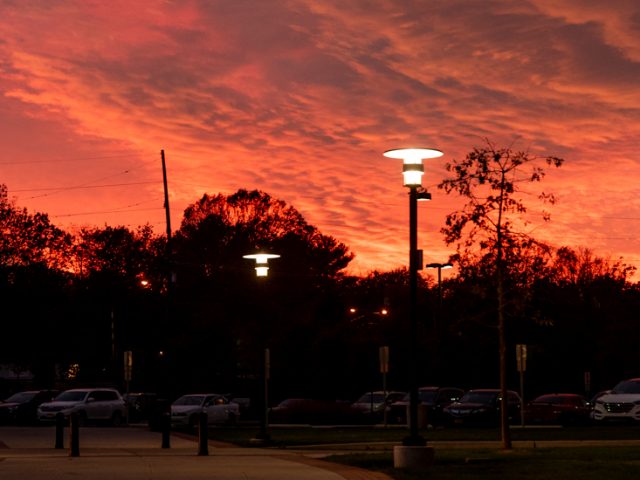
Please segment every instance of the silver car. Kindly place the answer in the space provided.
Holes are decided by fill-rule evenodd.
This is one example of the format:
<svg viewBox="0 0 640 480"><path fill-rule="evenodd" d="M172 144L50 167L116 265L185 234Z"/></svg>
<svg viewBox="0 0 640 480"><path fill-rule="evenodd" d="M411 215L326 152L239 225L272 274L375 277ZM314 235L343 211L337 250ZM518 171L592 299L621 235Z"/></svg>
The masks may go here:
<svg viewBox="0 0 640 480"><path fill-rule="evenodd" d="M78 413L80 425L83 425L90 421L108 421L115 426L120 425L125 417L126 405L124 400L117 390L106 388L89 388L85 389L73 389L62 392L50 402L45 402L38 407L37 416L41 422L54 421L60 414L67 418L73 413Z"/></svg>
<svg viewBox="0 0 640 480"><path fill-rule="evenodd" d="M194 427L198 424L199 414L203 412L207 414L207 418L208 424L234 424L240 415L240 407L237 403L231 402L223 395L210 393L208 394L191 394L182 396L172 403L171 408L171 423L173 427Z"/></svg>

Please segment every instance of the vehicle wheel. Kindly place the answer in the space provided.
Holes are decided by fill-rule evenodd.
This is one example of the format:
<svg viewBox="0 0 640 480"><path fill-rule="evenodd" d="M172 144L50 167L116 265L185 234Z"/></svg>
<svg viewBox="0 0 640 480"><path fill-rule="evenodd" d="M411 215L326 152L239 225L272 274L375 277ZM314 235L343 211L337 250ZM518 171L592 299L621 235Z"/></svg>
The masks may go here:
<svg viewBox="0 0 640 480"><path fill-rule="evenodd" d="M117 411L113 413L111 420L111 425L114 427L119 427L122 423L122 416L121 412Z"/></svg>

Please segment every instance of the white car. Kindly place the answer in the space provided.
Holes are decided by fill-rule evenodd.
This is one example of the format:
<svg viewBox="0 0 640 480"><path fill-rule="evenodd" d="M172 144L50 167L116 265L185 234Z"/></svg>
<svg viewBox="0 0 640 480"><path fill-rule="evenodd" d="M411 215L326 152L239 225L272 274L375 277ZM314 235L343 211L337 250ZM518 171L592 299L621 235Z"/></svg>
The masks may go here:
<svg viewBox="0 0 640 480"><path fill-rule="evenodd" d="M171 404L171 421L172 427L194 427L198 425L199 418L199 414L203 412L207 414L207 418L208 424L234 424L240 415L240 405L229 401L225 395L210 393L208 394L194 394L184 395Z"/></svg>
<svg viewBox="0 0 640 480"><path fill-rule="evenodd" d="M592 416L595 421L619 420L629 420L640 421L640 378L634 378L622 381L615 386L610 392L603 395L596 399L594 406Z"/></svg>
<svg viewBox="0 0 640 480"><path fill-rule="evenodd" d="M65 417L77 412L81 426L90 421L108 421L115 425L120 425L125 417L126 407L125 401L117 390L106 388L88 388L86 389L73 389L62 392L50 402L43 403L38 407L37 416L40 421L54 421L60 413Z"/></svg>

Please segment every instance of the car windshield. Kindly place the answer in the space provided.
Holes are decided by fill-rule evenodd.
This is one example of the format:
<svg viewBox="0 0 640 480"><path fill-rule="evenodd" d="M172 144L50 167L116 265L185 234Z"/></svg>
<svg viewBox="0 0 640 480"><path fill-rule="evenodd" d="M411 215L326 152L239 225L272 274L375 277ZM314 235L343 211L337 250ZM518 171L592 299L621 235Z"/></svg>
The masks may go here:
<svg viewBox="0 0 640 480"><path fill-rule="evenodd" d="M629 394L635 394L640 393L640 381L622 381L615 386L612 393L616 393L620 394L622 393Z"/></svg>
<svg viewBox="0 0 640 480"><path fill-rule="evenodd" d="M88 392L86 391L65 391L58 395L54 400L57 401L63 401L76 402L84 400Z"/></svg>
<svg viewBox="0 0 640 480"><path fill-rule="evenodd" d="M489 404L494 402L498 396L498 392L492 392L488 391L486 392L469 392L464 395L459 401L459 403L470 403Z"/></svg>
<svg viewBox="0 0 640 480"><path fill-rule="evenodd" d="M4 401L7 403L25 403L29 401L35 397L36 396L36 392L21 392L15 394L11 396Z"/></svg>
<svg viewBox="0 0 640 480"><path fill-rule="evenodd" d="M383 403L385 398L383 393L367 393L359 398L356 402L357 403Z"/></svg>
<svg viewBox="0 0 640 480"><path fill-rule="evenodd" d="M206 396L200 395L188 395L178 398L173 404L173 405L196 406L201 405L205 397Z"/></svg>
<svg viewBox="0 0 640 480"><path fill-rule="evenodd" d="M545 403L556 404L570 403L572 398L573 397L566 397L551 395L547 395L536 398L534 401L535 402Z"/></svg>
<svg viewBox="0 0 640 480"><path fill-rule="evenodd" d="M437 392L434 390L427 390L425 391L419 391L419 398L421 402L428 403L434 403L437 395ZM408 400L409 400L409 396L404 397Z"/></svg>

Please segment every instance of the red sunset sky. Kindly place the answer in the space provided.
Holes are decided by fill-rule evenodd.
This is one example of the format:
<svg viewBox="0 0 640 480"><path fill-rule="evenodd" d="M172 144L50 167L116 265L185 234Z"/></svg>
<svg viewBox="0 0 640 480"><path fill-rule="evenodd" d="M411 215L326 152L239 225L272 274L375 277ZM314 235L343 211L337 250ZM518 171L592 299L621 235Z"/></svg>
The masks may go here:
<svg viewBox="0 0 640 480"><path fill-rule="evenodd" d="M160 150L166 150L174 229L178 228L184 208L205 193L231 193L240 188L261 189L299 209L310 223L349 245L356 255L352 270L356 274L406 265L408 245L407 191L402 187L401 163L381 156L386 149L418 145L442 149L445 157L427 162L423 184L433 192L433 201L420 207L419 243L427 262L445 261L453 249L444 245L439 230L445 216L462 202L433 188L445 177L444 162L463 157L486 136L499 145L566 158L563 168L551 171L538 189L558 195L550 223L544 224L532 205L530 231L557 246L588 247L598 254L640 265L640 2L633 0L376 0L64 1L0 1L0 179L19 206L49 214L53 223L69 230L82 225L153 225L157 233L165 232Z"/></svg>

